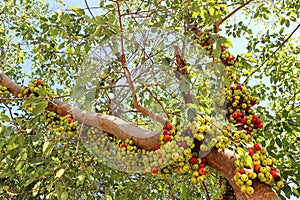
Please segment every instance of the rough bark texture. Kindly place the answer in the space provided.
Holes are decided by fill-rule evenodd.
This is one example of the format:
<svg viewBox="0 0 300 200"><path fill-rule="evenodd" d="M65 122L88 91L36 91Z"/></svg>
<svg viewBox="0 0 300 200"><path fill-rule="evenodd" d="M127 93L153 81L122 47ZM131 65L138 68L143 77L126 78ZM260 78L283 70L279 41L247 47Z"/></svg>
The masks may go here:
<svg viewBox="0 0 300 200"><path fill-rule="evenodd" d="M154 150L155 146L160 143L159 137L160 133L147 130L140 128L133 124L113 116L89 112L75 108L68 104L57 100L54 100L49 103L47 110L55 112L60 115L72 114L73 118L81 123L95 127L112 134L123 139L132 138L137 146L149 150ZM280 198L276 194L268 185L255 180L253 184L255 191L254 195L247 195L240 192L240 188L236 185L233 179L234 164L235 156L234 152L228 149L222 150L218 150L214 148L207 156L208 164L223 175L229 182L232 186L236 194L237 200L276 200ZM10 92L15 96L21 93L21 87L7 77L4 73L0 73L0 85L7 87Z"/></svg>
<svg viewBox="0 0 300 200"><path fill-rule="evenodd" d="M235 169L234 162L236 158L236 156L234 152L228 149L220 150L213 148L211 152L207 155L207 161L209 166L210 166L219 172L228 180L230 184L233 188L235 192L236 196L238 200L275 200L280 199L276 193L267 185L257 180L253 181L253 186L256 192L252 195L248 195L240 192L240 187L236 185L233 179L233 173Z"/></svg>

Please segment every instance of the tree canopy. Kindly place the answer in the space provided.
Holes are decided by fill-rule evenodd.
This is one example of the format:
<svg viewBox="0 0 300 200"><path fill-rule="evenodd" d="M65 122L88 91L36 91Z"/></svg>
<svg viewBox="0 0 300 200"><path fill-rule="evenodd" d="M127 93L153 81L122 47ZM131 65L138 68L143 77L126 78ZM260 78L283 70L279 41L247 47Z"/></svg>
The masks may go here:
<svg viewBox="0 0 300 200"><path fill-rule="evenodd" d="M43 0L4 0L0 6L0 198L8 199L272 199L300 197L300 134L300 119L299 14L300 5L299 1L271 0L248 0L212 1L208 0L138 1L127 0L99 1L98 7L90 7L85 0L86 7L67 6L63 1L57 1L58 6L54 8ZM236 42L240 37L248 43L241 53L233 54L240 45Z"/></svg>

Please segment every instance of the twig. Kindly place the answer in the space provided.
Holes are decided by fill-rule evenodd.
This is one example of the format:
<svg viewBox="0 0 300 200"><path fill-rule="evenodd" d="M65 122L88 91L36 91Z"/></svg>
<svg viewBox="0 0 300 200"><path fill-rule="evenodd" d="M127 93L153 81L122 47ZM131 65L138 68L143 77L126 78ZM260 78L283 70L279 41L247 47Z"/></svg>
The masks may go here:
<svg viewBox="0 0 300 200"><path fill-rule="evenodd" d="M87 0L84 0L88 10L92 17L95 19L95 18L92 12L91 11L91 10L88 4Z"/></svg>
<svg viewBox="0 0 300 200"><path fill-rule="evenodd" d="M288 100L284 106L282 106L282 108L278 111L276 112L278 113L282 111L289 103L289 102L295 98L296 98L296 96L300 93L300 89L295 93L294 94L289 100Z"/></svg>
<svg viewBox="0 0 300 200"><path fill-rule="evenodd" d="M241 5L237 8L235 9L230 13L222 19L220 21L216 22L215 21L214 28L214 32L217 33L220 31L219 28L220 25L233 15L238 11L247 5L254 0L250 0L245 3Z"/></svg>
<svg viewBox="0 0 300 200"><path fill-rule="evenodd" d="M152 90L150 90L146 87L145 87L146 91L148 91L151 96L156 100L163 110L165 114L166 114L169 119L170 117L167 110L165 109L163 105L159 100L151 91ZM144 86L146 85L142 85Z"/></svg>
<svg viewBox="0 0 300 200"><path fill-rule="evenodd" d="M298 29L300 26L300 24L298 24L298 25L293 31L281 44L266 60L257 68L250 74L247 76L243 83L243 84L246 83L247 80L256 72L272 57L276 54L278 50L282 48L283 46L291 37Z"/></svg>
<svg viewBox="0 0 300 200"><path fill-rule="evenodd" d="M202 182L202 184L204 188L207 198L207 200L210 200L211 199L207 188L205 182Z"/></svg>

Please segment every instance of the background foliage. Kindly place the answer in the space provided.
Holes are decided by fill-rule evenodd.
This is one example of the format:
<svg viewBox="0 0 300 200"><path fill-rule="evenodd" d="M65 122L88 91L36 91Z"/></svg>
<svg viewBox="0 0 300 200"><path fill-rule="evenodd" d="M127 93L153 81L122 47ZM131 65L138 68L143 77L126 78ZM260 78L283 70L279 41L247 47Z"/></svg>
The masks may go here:
<svg viewBox="0 0 300 200"><path fill-rule="evenodd" d="M61 199L103 197L118 199L160 199L178 197L185 199L204 196L204 188L200 185L189 185L184 177L180 176L169 179L146 175L130 175L111 169L100 163L93 156L77 139L67 140L63 137L55 137L55 133L45 129L45 123L40 114L34 115L24 110L24 102L20 100L13 101L2 98L0 106L1 111L0 142L0 196L7 197L17 195L20 199L57 197ZM245 53L239 54L237 58L242 64L237 68L245 83L252 86L252 93L260 97L262 103L257 107L257 111L265 123L264 129L258 133L257 141L266 146L269 153L278 160L277 166L281 170L283 179L288 182L282 192L288 199L292 195L299 196L300 164L299 156L300 128L300 97L299 36L294 35L286 41L287 36L299 27L299 2L293 1L275 0L277 1L253 1L247 6L232 16L221 26L223 37L245 38L248 43ZM0 4L0 48L1 70L19 84L25 85L33 78L41 79L49 84L64 101L72 103L71 92L80 69L86 62L88 56L94 53L95 49L111 39L113 33L121 32L115 2L100 1L99 8L95 8L94 18L87 10L73 7L67 8L61 1L59 10L51 10L48 4L43 1L6 0ZM223 18L245 1L167 1L129 1L120 1L124 30L134 30L137 25L152 27L190 34L190 24L196 24L204 29L212 28L214 21ZM176 109L168 103L175 104L169 96L167 88L152 90L168 110ZM106 78L100 77L104 86L109 86L113 80L122 76L115 67L110 67ZM218 183L218 172L212 172L213 176L207 180L208 189L212 197L218 193L215 188ZM107 97L97 109L105 113L109 98ZM141 96L147 91L141 86L137 92ZM147 105L157 101L153 98L141 103ZM165 55L157 55L154 59L165 60ZM263 31L257 33L256 26L264 27Z"/></svg>

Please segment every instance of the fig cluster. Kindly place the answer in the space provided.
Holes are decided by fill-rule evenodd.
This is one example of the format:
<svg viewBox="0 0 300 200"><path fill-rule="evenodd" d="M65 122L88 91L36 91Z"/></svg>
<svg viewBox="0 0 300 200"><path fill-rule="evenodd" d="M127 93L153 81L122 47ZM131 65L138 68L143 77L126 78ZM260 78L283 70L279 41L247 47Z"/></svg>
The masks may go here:
<svg viewBox="0 0 300 200"><path fill-rule="evenodd" d="M234 194L234 190L233 189L229 183L228 180L227 180L222 177L220 178L219 187L221 188L220 191L217 196L217 199L220 200L226 199L227 200L234 200L236 199Z"/></svg>
<svg viewBox="0 0 300 200"><path fill-rule="evenodd" d="M235 161L236 169L234 172L234 179L237 185L241 186L241 191L251 195L254 191L252 187L252 182L255 178L273 187L277 191L285 185L281 180L280 174L280 170L276 168L275 163L276 165L276 159L268 155L268 154L265 148L261 146L261 144L257 143L248 148L248 155L250 156L252 164L246 163L240 159Z"/></svg>
<svg viewBox="0 0 300 200"><path fill-rule="evenodd" d="M62 137L70 138L74 137L77 138L79 137L78 130L78 122L73 119L70 114L64 115L66 116L61 116L57 114L54 112L48 112L46 111L42 113L41 120L42 120L47 123L46 125L49 131L54 133L56 137L64 136Z"/></svg>
<svg viewBox="0 0 300 200"><path fill-rule="evenodd" d="M250 194L254 194L254 189L252 186L252 181L258 179L262 182L272 186L277 191L285 185L281 180L280 175L280 171L275 167L276 159L269 156L265 148L258 143L255 143L255 139L254 137L258 130L263 128L262 120L256 115L254 110L252 107L259 103L257 97L250 95L250 90L244 86L240 84L240 74L236 73L235 69L237 61L234 55L231 54L227 49L226 45L222 44L219 47L221 51L220 58L216 58L214 54L213 43L211 35L212 31L208 30L197 36L196 35L197 42L201 44L208 54L214 57L214 61L217 62L221 61L224 65L227 76L231 84L230 88L225 87L227 112L228 125L227 129L223 130L223 136L230 136L231 142L235 147L251 145L248 149L248 159L240 159L236 161L236 166L237 168L234 173L234 179L241 188L241 191ZM222 194L219 194L218 198L223 199Z"/></svg>

